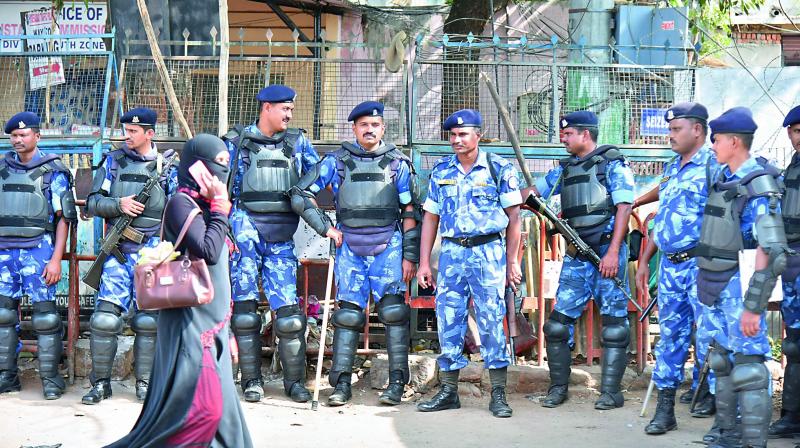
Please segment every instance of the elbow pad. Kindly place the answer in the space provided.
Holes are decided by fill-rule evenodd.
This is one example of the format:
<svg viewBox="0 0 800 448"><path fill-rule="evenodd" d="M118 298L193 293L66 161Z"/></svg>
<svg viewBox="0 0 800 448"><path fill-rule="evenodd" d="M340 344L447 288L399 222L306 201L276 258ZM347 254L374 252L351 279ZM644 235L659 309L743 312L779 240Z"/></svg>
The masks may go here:
<svg viewBox="0 0 800 448"><path fill-rule="evenodd" d="M769 262L767 267L763 269L755 271L750 281L744 300L744 308L749 311L756 314L761 314L766 310L769 299L776 284L778 278L785 269L787 264L787 259L784 247L773 247L764 249L769 254Z"/></svg>
<svg viewBox="0 0 800 448"><path fill-rule="evenodd" d="M333 226L330 219L313 201L314 196L310 192L294 187L290 190L292 210L297 214L302 217L311 228L321 236L325 237L329 228Z"/></svg>
<svg viewBox="0 0 800 448"><path fill-rule="evenodd" d="M68 188L70 189L65 190L61 196L62 217L69 223L76 223L78 219L77 209L76 207L74 193L72 188Z"/></svg>

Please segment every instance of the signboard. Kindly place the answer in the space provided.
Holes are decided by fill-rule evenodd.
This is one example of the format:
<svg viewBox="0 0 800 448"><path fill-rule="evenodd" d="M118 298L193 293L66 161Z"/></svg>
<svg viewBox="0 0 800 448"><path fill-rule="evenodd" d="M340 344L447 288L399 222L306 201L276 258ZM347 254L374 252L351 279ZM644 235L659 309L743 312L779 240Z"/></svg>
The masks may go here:
<svg viewBox="0 0 800 448"><path fill-rule="evenodd" d="M28 59L30 86L30 90L36 90L46 87L65 83L63 60L59 57L45 57L32 57ZM23 29L26 35L51 35L53 28L53 11L50 7L23 13ZM50 51L48 39L26 39L26 45L27 51L40 53Z"/></svg>
<svg viewBox="0 0 800 448"><path fill-rule="evenodd" d="M640 127L642 136L663 136L669 134L669 127L667 122L664 118L664 115L668 109L648 108L643 108L642 111Z"/></svg>
<svg viewBox="0 0 800 448"><path fill-rule="evenodd" d="M67 35L94 34L102 34L106 32L106 22L108 18L108 8L106 3L91 3L87 6L82 0L72 2L66 2L57 21L60 34ZM50 1L20 1L18 2L3 2L0 11L0 53L7 52L21 53L25 49L23 42L18 39L2 39L2 35L20 35L25 34L20 15L34 10L53 7ZM77 52L106 51L106 46L101 38L53 39L53 51L64 52Z"/></svg>

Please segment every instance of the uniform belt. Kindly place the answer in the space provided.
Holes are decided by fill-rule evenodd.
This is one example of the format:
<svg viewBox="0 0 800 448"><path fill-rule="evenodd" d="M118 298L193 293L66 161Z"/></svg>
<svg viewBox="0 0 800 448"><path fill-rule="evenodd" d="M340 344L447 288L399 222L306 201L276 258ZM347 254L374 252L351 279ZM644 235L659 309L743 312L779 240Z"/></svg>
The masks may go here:
<svg viewBox="0 0 800 448"><path fill-rule="evenodd" d="M696 256L696 247L683 251L672 253L667 253L666 256L669 260L671 262L676 264L684 262Z"/></svg>
<svg viewBox="0 0 800 448"><path fill-rule="evenodd" d="M443 237L444 240L452 242L457 244L463 247L469 248L481 245L497 240L501 238L501 233L493 233L493 234L473 236L471 237Z"/></svg>

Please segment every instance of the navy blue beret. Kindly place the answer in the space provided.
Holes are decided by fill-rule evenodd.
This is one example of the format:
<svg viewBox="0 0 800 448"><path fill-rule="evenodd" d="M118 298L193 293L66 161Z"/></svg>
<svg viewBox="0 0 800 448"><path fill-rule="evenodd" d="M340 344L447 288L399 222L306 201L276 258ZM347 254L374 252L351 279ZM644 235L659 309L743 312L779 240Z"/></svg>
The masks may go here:
<svg viewBox="0 0 800 448"><path fill-rule="evenodd" d="M29 112L20 112L10 118L6 124L4 129L6 134L11 134L12 130L32 128L38 129L40 125L40 118L35 113Z"/></svg>
<svg viewBox="0 0 800 448"><path fill-rule="evenodd" d="M361 117L366 116L376 116L383 117L384 107L382 103L375 101L366 101L359 104L353 108L347 119L349 121L354 121Z"/></svg>
<svg viewBox="0 0 800 448"><path fill-rule="evenodd" d="M709 116L706 107L701 104L694 102L684 102L675 104L665 112L664 119L668 122L674 119L685 118L693 118L707 121Z"/></svg>
<svg viewBox="0 0 800 448"><path fill-rule="evenodd" d="M139 107L130 110L121 116L120 122L123 124L131 124L145 126L155 126L157 121L157 113L151 109L143 107Z"/></svg>
<svg viewBox="0 0 800 448"><path fill-rule="evenodd" d="M753 119L751 109L744 107L735 107L726 111L720 116L709 122L709 126L711 130L711 141L714 142L715 134L754 134L758 126Z"/></svg>
<svg viewBox="0 0 800 448"><path fill-rule="evenodd" d="M570 127L598 127L598 117L594 112L588 111L576 111L563 116L560 123L560 128L563 129Z"/></svg>
<svg viewBox="0 0 800 448"><path fill-rule="evenodd" d="M464 109L457 111L451 115L443 122L443 130L449 130L456 127L482 127L482 119L481 115L477 110L469 109Z"/></svg>
<svg viewBox="0 0 800 448"><path fill-rule="evenodd" d="M263 102L275 103L294 102L297 93L289 87L278 84L270 85L260 90L256 97L257 100Z"/></svg>
<svg viewBox="0 0 800 448"><path fill-rule="evenodd" d="M791 126L795 124L800 123L800 104L792 109L787 114L783 123L783 127Z"/></svg>

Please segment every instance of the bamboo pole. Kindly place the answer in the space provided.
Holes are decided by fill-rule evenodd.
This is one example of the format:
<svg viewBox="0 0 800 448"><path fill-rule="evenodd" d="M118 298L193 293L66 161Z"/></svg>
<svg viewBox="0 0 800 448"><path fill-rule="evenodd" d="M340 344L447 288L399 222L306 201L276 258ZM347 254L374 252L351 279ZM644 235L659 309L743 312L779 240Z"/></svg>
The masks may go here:
<svg viewBox="0 0 800 448"><path fill-rule="evenodd" d="M155 64L161 78L169 102L172 108L176 119L189 139L193 137L192 133L179 103L167 70L152 24L147 6L144 0L137 0L137 5L140 13L147 38Z"/></svg>
<svg viewBox="0 0 800 448"><path fill-rule="evenodd" d="M229 41L228 5L226 0L219 0L220 43L219 89L218 135L225 135L228 130L228 74L230 50Z"/></svg>

